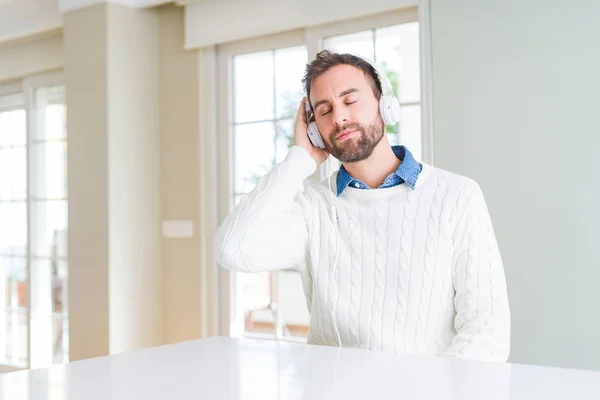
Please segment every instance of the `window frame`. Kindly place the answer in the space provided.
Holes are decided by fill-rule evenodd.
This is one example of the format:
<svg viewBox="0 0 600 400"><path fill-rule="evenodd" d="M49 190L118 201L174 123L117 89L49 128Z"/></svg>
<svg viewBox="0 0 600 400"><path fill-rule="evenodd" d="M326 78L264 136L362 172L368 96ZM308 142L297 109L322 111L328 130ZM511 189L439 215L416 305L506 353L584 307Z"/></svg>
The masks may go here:
<svg viewBox="0 0 600 400"><path fill-rule="evenodd" d="M428 27L427 21L423 22L423 18L427 16L427 10L412 6L388 12L343 20L338 22L319 25L223 44L216 46L216 69L213 78L217 80L216 123L217 192L218 226L222 223L233 207L233 172L235 171L233 137L233 106L232 61L234 56L292 46L306 45L309 63L318 52L324 48L324 41L327 37L341 35L411 22L419 22L420 37L421 103L421 133L423 162L433 164L433 143L431 139L431 126L429 122L431 113L430 96L429 92L431 88L428 61L427 44L422 42L427 39L424 32ZM257 335L244 333L243 327L234 327L235 333L231 328L236 323L233 296L237 282L235 273L216 266L219 285L218 303L218 334L230 336L242 331L242 337L257 337L265 339L296 341L293 337L277 338L273 335ZM322 164L311 178L320 180L324 179L333 169L337 169L337 160L330 157L328 162Z"/></svg>
<svg viewBox="0 0 600 400"><path fill-rule="evenodd" d="M26 112L26 208L27 227L26 264L26 285L27 289L25 310L27 325L26 347L27 351L27 362L23 365L17 365L0 363L0 368L8 370L19 370L39 367L48 365L36 361L36 356L32 354L32 341L47 339L44 332L35 331L31 330L32 320L32 286L34 279L32 279L32 265L34 260L31 240L33 227L32 214L32 208L35 202L32 192L34 160L31 149L35 143L34 139L36 132L36 122L37 113L35 107L35 90L40 87L49 86L64 86L66 92L66 83L64 70L54 70L46 72L28 76L6 83L0 83L0 96L22 93L23 97L23 107ZM66 94L65 93L64 103L66 107ZM68 142L68 134L64 141ZM65 199L68 203L68 194ZM68 318L68 310L65 317Z"/></svg>
<svg viewBox="0 0 600 400"><path fill-rule="evenodd" d="M245 54L270 50L276 48L299 46L304 45L306 40L304 30L295 30L287 32L240 41L221 46L217 50L218 98L218 139L217 143L218 155L217 175L219 184L218 203L219 224L223 221L233 206L234 173L235 169L233 138L234 134L233 107L233 87L232 83L233 71L233 57ZM237 310L232 297L238 282L236 273L220 268L218 270L219 292L219 334L231 336L239 336L232 332L231 326L238 325L234 330L243 332L243 327L239 326L241 318L235 318ZM271 335L256 335L244 335L269 340Z"/></svg>

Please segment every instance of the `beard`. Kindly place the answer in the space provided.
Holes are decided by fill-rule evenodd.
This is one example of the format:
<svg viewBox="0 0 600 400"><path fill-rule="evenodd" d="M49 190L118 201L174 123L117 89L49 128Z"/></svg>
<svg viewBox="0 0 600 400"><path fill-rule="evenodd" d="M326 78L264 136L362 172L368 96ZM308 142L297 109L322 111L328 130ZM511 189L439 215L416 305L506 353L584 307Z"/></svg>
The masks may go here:
<svg viewBox="0 0 600 400"><path fill-rule="evenodd" d="M380 116L367 127L365 127L357 123L347 124L339 127L329 134L329 143L326 143L326 150L342 163L353 163L367 159L372 153L374 149L379 143L385 133L385 127L381 118ZM337 142L336 138L344 129L353 129L357 131L354 136L343 142Z"/></svg>

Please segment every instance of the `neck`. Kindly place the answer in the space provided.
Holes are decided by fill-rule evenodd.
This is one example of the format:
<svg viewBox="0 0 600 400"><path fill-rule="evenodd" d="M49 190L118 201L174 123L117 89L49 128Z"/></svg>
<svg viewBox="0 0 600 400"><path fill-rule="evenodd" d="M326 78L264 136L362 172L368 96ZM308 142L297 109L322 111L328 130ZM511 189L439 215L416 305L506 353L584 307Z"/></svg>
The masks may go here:
<svg viewBox="0 0 600 400"><path fill-rule="evenodd" d="M344 167L349 174L354 178L359 180L364 183L370 188L377 188L384 182L385 178L395 171L402 162L396 156L393 151L385 133L383 137L374 149L372 153L367 159L353 163L345 163Z"/></svg>

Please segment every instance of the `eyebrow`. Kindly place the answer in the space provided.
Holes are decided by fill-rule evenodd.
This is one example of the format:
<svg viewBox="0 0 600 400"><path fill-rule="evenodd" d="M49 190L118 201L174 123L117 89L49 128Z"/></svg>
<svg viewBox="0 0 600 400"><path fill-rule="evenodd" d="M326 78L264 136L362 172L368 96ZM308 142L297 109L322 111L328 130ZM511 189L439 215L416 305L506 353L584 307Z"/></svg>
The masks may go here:
<svg viewBox="0 0 600 400"><path fill-rule="evenodd" d="M351 88L346 90L345 90L340 93L339 93L338 97L343 97L351 93L360 91L356 88ZM329 102L326 100L319 100L314 104L313 109L316 110L319 106Z"/></svg>

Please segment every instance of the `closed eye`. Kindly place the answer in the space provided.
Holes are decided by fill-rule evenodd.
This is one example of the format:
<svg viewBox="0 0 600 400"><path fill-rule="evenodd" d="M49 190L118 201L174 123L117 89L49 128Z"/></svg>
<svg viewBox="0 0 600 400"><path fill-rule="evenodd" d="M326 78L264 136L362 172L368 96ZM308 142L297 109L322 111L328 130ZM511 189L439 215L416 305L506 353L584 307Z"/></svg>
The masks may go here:
<svg viewBox="0 0 600 400"><path fill-rule="evenodd" d="M331 111L331 109L327 110L326 112L322 113L321 112L321 116L324 116L330 113ZM354 101L345 102L346 105L350 105L355 103L357 102L356 100Z"/></svg>

